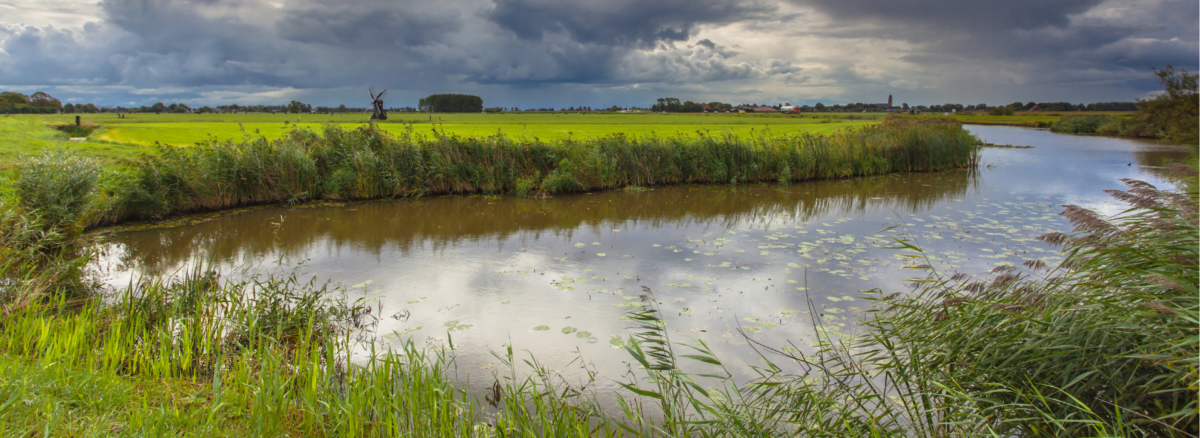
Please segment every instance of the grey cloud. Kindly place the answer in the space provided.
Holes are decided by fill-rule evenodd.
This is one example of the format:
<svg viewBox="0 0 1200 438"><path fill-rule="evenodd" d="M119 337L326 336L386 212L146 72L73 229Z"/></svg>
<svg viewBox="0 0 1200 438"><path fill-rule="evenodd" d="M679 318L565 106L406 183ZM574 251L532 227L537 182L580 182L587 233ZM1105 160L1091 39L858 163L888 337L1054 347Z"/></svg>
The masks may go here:
<svg viewBox="0 0 1200 438"><path fill-rule="evenodd" d="M462 22L457 11L432 9L429 2L364 1L348 2L329 0L320 0L298 5L290 3L285 7L282 18L274 24L281 37L294 41L360 47L398 47L426 44L461 28Z"/></svg>
<svg viewBox="0 0 1200 438"><path fill-rule="evenodd" d="M777 9L777 5L757 0L661 0L649 2L634 0L591 1L587 0L497 0L494 8L485 14L489 19L523 39L536 40L549 33L564 32L579 42L619 46L649 48L660 42L687 41L699 24L725 24L743 20L764 18Z"/></svg>
<svg viewBox="0 0 1200 438"><path fill-rule="evenodd" d="M1062 26L1068 23L1070 15L1084 12L1100 4L1104 0L1060 0L1054 1L1034 0L982 1L945 0L789 0L794 3L814 7L838 20L862 20L884 25L922 26L919 30L931 35L948 30L965 30L976 33L992 30L1035 29L1047 26Z"/></svg>
<svg viewBox="0 0 1200 438"><path fill-rule="evenodd" d="M639 104L639 94L675 92L692 98L752 101L766 96L799 102L787 93L829 93L824 101L876 101L894 88L905 88L910 104L921 94L943 100L980 101L979 90L1011 100L1080 99L1063 96L1006 96L1017 92L1064 93L1104 100L1124 100L1155 87L1149 67L1169 63L1194 69L1197 63L1197 3L1168 0L1143 0L1136 6L1117 0L1037 3L1027 0L999 4L957 1L779 0L665 0L657 2L560 0L287 0L104 0L98 8L105 14L81 28L13 25L0 16L0 83L9 86L52 85L72 93L91 88L98 95L124 96L124 102L158 98L265 100L309 96L335 103L347 92L370 85L389 88L397 102L441 90L505 96L510 105L559 105L559 98L605 97L577 103ZM789 41L800 36L824 53L815 59ZM831 54L824 44L845 47Z"/></svg>

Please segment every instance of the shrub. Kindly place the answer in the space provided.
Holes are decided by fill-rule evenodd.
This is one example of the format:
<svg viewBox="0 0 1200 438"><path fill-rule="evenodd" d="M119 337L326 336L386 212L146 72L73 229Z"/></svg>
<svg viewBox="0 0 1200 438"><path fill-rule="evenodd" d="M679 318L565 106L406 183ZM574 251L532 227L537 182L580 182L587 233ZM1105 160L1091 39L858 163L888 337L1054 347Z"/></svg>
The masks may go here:
<svg viewBox="0 0 1200 438"><path fill-rule="evenodd" d="M1200 143L1197 120L1200 116L1200 97L1197 93L1197 75L1183 70L1177 72L1169 65L1164 69L1155 71L1160 80L1160 84L1164 87L1164 93L1157 96L1139 101L1139 110L1145 123L1162 138L1169 142L1194 146Z"/></svg>

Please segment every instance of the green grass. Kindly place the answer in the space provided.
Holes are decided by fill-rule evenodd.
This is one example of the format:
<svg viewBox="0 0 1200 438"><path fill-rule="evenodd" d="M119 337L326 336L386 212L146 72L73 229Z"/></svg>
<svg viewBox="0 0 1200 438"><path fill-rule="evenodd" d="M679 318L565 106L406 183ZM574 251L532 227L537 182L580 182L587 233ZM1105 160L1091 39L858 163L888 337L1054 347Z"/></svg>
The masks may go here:
<svg viewBox="0 0 1200 438"><path fill-rule="evenodd" d="M433 135L434 128L440 133L470 137L492 136L502 132L506 136L554 140L570 138L583 139L619 134L631 136L666 136L704 132L709 134L756 135L766 130L770 135L828 134L840 129L878 123L884 116L880 114L833 114L811 115L753 114L618 114L595 113L573 113L429 114L393 113L387 122L377 124L386 132L401 133L407 124L416 125L416 134ZM156 142L173 145L192 145L205 139L238 140L250 137L279 138L296 126L318 131L325 123L335 123L351 129L364 125L365 117L357 114L132 114L120 119L113 114L88 114L83 119L106 127L96 135L100 139L122 143L149 146ZM73 123L75 115L46 115L42 116L12 116L47 124Z"/></svg>
<svg viewBox="0 0 1200 438"><path fill-rule="evenodd" d="M33 154L47 148L60 147L74 151L80 155L97 159L105 166L119 167L124 161L136 159L147 153L156 153L156 149L152 146L124 144L102 141L68 142L66 134L49 126L51 124L67 123L64 117L42 116L12 116L0 118L0 172L13 169L22 154Z"/></svg>
<svg viewBox="0 0 1200 438"><path fill-rule="evenodd" d="M1128 118L1138 114L1134 112L1019 112L1009 116L1000 116L965 112L946 116L939 113L931 113L905 117L914 117L922 119L951 119L964 124L1020 126L1031 127L1051 127L1063 117L1082 114L1087 115L1100 115L1124 118Z"/></svg>

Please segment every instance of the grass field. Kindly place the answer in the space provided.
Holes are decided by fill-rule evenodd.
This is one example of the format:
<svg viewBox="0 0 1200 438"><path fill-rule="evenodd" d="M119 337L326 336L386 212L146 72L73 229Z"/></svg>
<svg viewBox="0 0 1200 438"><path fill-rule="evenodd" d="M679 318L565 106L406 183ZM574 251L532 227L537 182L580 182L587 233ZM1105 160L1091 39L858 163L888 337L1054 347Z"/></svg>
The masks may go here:
<svg viewBox="0 0 1200 438"><path fill-rule="evenodd" d="M392 113L388 121L378 124L386 131L399 134L411 124L416 134L444 134L468 137L492 136L500 133L512 137L525 137L546 140L601 137L621 133L631 136L671 136L680 134L725 133L744 135L766 130L773 135L793 135L803 133L828 134L840 129L875 123L882 119L883 114L795 115L769 114L590 114L572 113L504 114L414 114ZM94 136L102 140L148 146L158 142L173 145L190 145L206 139L237 140L247 136L274 139L297 127L316 130L326 123L344 124L346 129L361 126L365 121L365 116L357 114L132 114L121 120L113 114L84 115L84 119L105 127ZM74 115L47 115L43 116L13 116L22 119L37 120L44 124L74 123Z"/></svg>
<svg viewBox="0 0 1200 438"><path fill-rule="evenodd" d="M997 116L984 114L966 113L960 113L947 116L939 114L924 114L915 117L924 118L950 118L965 124L1026 126L1031 127L1048 127L1065 115L1106 115L1122 117L1129 117L1137 113L1113 111L1110 112L1018 112L1009 116Z"/></svg>
<svg viewBox="0 0 1200 438"><path fill-rule="evenodd" d="M45 148L60 145L69 145L69 148L85 156L96 158L104 165L109 166L119 165L123 160L133 159L145 153L155 153L155 148L151 146L132 144L122 144L104 141L67 142L67 135L47 125L65 123L65 120L54 120L49 116L28 116L22 117L14 116L12 117L0 117L0 172L11 170L20 155L35 153Z"/></svg>

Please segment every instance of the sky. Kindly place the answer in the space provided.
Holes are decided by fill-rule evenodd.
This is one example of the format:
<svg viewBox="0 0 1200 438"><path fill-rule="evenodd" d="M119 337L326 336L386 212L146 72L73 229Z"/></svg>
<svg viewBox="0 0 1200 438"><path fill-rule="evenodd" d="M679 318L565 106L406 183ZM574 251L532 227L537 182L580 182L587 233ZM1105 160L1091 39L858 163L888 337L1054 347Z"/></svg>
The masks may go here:
<svg viewBox="0 0 1200 438"><path fill-rule="evenodd" d="M365 107L370 103L367 88L388 89L387 107L415 106L419 98L439 92L481 95L487 107L649 106L662 96L702 102L825 104L856 102L883 103L892 94L896 104L1005 104L1017 101L1085 103L1134 100L1160 89L1151 68L1172 65L1196 72L1200 63L1200 7L1196 0L1011 0L1005 1L921 0L48 0L0 0L0 90L49 93L67 102L130 106L180 102L191 105L284 104L294 99L314 105Z"/></svg>

